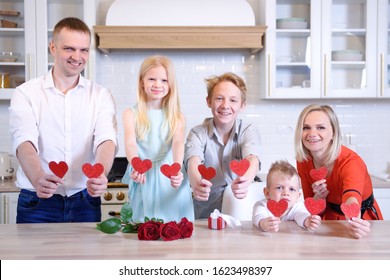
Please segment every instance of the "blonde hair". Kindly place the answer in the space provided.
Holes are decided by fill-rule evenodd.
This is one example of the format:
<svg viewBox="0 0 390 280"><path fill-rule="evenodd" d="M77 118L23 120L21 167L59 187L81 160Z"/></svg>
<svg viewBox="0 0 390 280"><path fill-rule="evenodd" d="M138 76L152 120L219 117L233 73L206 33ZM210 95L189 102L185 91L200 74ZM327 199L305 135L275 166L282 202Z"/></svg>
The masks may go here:
<svg viewBox="0 0 390 280"><path fill-rule="evenodd" d="M287 178L291 178L297 176L299 181L299 176L297 171L295 167L285 160L280 160L273 163L270 168L267 175L267 183L266 181L267 187L271 186L271 182L273 174L278 173L279 173L287 177Z"/></svg>
<svg viewBox="0 0 390 280"><path fill-rule="evenodd" d="M308 114L314 111L318 111L323 112L327 115L331 124L333 133L333 138L330 145L327 156L324 163L325 166L331 165L336 160L340 153L342 141L342 138L340 130L339 123L337 116L331 107L327 105L322 105L312 104L304 108L299 117L298 120L295 133L295 146L296 160L299 162L306 161L312 158L310 151L303 145L302 141L302 137L304 122Z"/></svg>
<svg viewBox="0 0 390 280"><path fill-rule="evenodd" d="M151 56L145 59L140 68L138 82L137 105L137 113L135 116L135 127L137 138L143 140L150 129L150 120L147 114L147 96L144 90L143 79L149 70L156 67L161 66L166 70L169 88L168 94L163 98L162 105L165 117L163 126L168 126L168 135L166 141L170 141L172 138L177 128L180 118L181 120L182 114L180 108L180 104L174 67L172 62L166 57L157 55L155 56Z"/></svg>
<svg viewBox="0 0 390 280"><path fill-rule="evenodd" d="M216 85L222 82L230 82L234 84L234 85L238 87L241 93L242 104L246 103L246 95L247 91L245 83L243 79L234 73L228 72L218 76L214 76L204 79L207 84L207 98L209 101L212 97L213 91Z"/></svg>

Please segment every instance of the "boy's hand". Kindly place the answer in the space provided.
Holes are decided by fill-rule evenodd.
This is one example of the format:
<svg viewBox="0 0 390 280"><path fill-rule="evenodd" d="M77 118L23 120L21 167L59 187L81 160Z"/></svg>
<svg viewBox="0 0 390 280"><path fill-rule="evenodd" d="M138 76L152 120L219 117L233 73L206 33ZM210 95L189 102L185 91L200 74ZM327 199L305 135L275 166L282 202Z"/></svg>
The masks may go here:
<svg viewBox="0 0 390 280"><path fill-rule="evenodd" d="M201 179L200 181L193 185L192 186L194 200L195 199L199 201L207 201L209 197L209 194L211 190L212 183L209 181L205 179Z"/></svg>

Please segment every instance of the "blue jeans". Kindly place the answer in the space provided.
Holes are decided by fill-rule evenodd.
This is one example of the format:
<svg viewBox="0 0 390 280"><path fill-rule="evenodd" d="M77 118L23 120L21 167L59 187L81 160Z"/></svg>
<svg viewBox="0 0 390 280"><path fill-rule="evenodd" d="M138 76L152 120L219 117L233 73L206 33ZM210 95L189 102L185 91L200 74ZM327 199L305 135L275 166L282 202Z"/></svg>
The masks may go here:
<svg viewBox="0 0 390 280"><path fill-rule="evenodd" d="M69 197L55 194L50 198L40 198L35 194L37 193L22 189L19 195L17 209L17 216L16 223L55 223L78 222L101 222L101 201L100 197L92 197L88 194L86 189L75 194Z"/></svg>

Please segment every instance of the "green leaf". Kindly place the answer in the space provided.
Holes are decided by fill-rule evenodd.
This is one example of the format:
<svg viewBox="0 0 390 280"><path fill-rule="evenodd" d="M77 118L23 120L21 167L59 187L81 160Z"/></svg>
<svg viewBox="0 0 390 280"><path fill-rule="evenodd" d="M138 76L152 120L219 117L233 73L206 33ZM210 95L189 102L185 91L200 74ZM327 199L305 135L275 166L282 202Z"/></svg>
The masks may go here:
<svg viewBox="0 0 390 280"><path fill-rule="evenodd" d="M129 223L132 222L133 211L128 202L125 202L121 208L120 215L121 220L125 223Z"/></svg>
<svg viewBox="0 0 390 280"><path fill-rule="evenodd" d="M98 224L97 225L97 229L103 232L108 234L112 234L118 232L121 228L122 227L121 220L117 218L110 218Z"/></svg>
<svg viewBox="0 0 390 280"><path fill-rule="evenodd" d="M127 224L122 230L123 233L137 233L138 231L138 229L139 225L137 224Z"/></svg>
<svg viewBox="0 0 390 280"><path fill-rule="evenodd" d="M145 216L144 221L144 222L148 222L150 219L149 218Z"/></svg>

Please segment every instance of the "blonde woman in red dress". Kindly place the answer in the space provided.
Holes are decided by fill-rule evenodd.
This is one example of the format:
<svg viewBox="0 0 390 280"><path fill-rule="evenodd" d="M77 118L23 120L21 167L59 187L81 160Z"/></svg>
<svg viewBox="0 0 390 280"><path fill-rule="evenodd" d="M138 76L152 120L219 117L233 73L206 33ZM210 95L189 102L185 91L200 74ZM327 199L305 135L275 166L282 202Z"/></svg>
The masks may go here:
<svg viewBox="0 0 390 280"><path fill-rule="evenodd" d="M305 198L310 197L326 199L327 207L321 216L325 220L348 220L348 229L351 236L358 239L367 235L370 231L370 223L366 220L384 220L380 209L373 195L373 189L371 179L365 163L359 155L341 144L341 134L338 119L335 113L331 107L327 105L308 105L301 113L297 123L295 135L295 147L298 172L301 178L302 188ZM358 204L361 210L357 218L346 217L340 209L342 202L348 205L354 203ZM310 173L310 169L318 169L322 167L326 167L328 171L326 178L317 181L311 178Z"/></svg>

